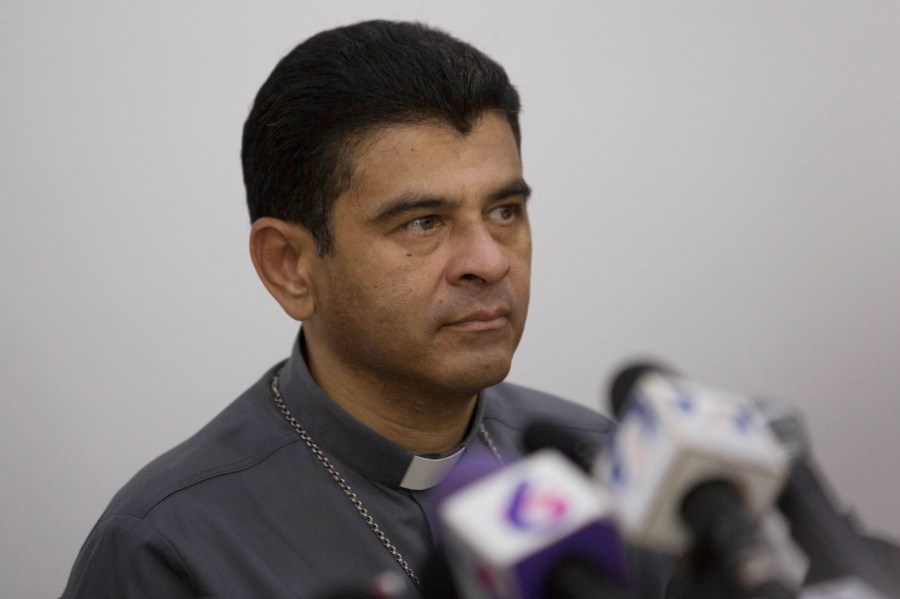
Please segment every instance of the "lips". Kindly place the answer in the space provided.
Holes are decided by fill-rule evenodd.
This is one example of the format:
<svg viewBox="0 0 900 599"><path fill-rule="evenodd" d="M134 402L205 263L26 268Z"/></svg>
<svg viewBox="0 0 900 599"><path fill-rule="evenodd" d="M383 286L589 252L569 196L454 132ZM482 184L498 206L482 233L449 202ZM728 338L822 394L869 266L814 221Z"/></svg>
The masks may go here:
<svg viewBox="0 0 900 599"><path fill-rule="evenodd" d="M444 325L450 328L471 331L485 331L494 330L502 328L508 324L510 312L508 308L502 307L496 308L481 308L468 313L461 317L455 319L446 325Z"/></svg>

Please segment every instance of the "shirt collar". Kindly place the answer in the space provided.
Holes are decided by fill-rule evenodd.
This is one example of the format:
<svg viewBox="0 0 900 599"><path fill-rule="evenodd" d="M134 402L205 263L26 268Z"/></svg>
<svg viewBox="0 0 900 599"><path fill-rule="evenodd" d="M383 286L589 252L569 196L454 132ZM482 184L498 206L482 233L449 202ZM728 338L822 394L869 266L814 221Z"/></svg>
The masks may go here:
<svg viewBox="0 0 900 599"><path fill-rule="evenodd" d="M475 438L483 415L483 401L478 401L468 433L459 447L447 456L420 456L390 441L351 416L328 397L312 378L302 353L303 334L301 329L290 357L283 366L280 377L280 390L285 402L300 424L324 451L372 480L390 487L423 490L430 488L442 481Z"/></svg>

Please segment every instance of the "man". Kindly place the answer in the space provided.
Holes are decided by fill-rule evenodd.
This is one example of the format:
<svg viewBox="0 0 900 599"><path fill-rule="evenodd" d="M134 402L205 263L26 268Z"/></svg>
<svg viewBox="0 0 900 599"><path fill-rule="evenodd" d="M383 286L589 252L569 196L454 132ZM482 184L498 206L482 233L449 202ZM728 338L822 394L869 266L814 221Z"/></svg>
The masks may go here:
<svg viewBox="0 0 900 599"><path fill-rule="evenodd" d="M396 571L416 587L435 544L426 495L464 452L489 451L500 461L522 455L522 432L532 421L550 419L597 438L612 426L594 412L541 393L502 383L523 330L529 299L531 240L527 209L529 190L521 169L518 95L501 67L477 50L441 32L413 23L368 22L319 33L285 56L261 88L245 126L242 157L251 219L250 251L260 279L287 314L304 324L290 358L270 371L196 435L148 465L117 494L81 549L64 597L166 597L324 597L340 586L364 588L382 572Z"/></svg>

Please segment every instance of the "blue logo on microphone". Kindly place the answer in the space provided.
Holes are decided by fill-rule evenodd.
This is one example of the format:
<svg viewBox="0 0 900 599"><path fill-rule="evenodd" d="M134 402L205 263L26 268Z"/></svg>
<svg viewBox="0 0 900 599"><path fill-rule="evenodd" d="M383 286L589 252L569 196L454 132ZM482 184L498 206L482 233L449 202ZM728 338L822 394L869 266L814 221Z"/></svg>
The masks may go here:
<svg viewBox="0 0 900 599"><path fill-rule="evenodd" d="M506 512L506 518L514 527L524 531L533 532L541 532L551 530L565 518L567 510L567 505L564 498L545 490L537 489L527 481L523 481L516 488L513 494L511 502Z"/></svg>

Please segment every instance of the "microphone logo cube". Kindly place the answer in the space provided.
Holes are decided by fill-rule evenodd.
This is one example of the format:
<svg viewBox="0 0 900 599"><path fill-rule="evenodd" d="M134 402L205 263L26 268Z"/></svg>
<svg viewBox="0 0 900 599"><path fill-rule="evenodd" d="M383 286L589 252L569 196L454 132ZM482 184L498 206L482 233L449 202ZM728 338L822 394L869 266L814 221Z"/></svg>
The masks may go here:
<svg viewBox="0 0 900 599"><path fill-rule="evenodd" d="M437 510L445 531L448 557L463 596L477 598L539 598L550 572L562 559L574 553L596 556L598 547L605 547L607 554L595 560L616 575L624 575L617 536L611 520L611 503L608 495L555 450L542 450L508 467L492 473L446 498Z"/></svg>
<svg viewBox="0 0 900 599"><path fill-rule="evenodd" d="M623 535L634 544L677 552L685 548L689 535L680 518L680 503L685 492L701 481L719 479L733 483L751 512L758 513L770 506L783 483L787 472L787 454L769 430L764 417L745 396L717 390L661 373L648 373L641 377L632 390L618 429L600 465L600 476L614 497L616 514Z"/></svg>

